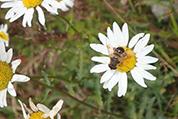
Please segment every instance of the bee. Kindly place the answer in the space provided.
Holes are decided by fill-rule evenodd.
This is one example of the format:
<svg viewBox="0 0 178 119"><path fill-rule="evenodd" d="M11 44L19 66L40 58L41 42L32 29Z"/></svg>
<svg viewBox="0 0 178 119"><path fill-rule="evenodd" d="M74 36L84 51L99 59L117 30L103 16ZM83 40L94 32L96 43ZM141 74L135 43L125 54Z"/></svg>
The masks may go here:
<svg viewBox="0 0 178 119"><path fill-rule="evenodd" d="M109 67L114 70L117 69L117 65L121 64L126 57L127 57L127 53L126 53L124 48L120 47L116 47L118 48L113 48L113 52L110 57L110 62Z"/></svg>

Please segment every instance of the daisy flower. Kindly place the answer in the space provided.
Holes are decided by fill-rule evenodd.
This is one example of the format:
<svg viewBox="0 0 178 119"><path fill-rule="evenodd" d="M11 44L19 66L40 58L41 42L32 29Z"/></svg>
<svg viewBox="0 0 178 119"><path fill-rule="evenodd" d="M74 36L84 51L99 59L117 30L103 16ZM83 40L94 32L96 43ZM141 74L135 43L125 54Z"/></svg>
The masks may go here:
<svg viewBox="0 0 178 119"><path fill-rule="evenodd" d="M68 11L69 9L69 8L73 7L74 3L74 0L62 0L59 2L56 0L5 0L1 1L4 2L1 6L1 8L10 8L10 9L7 13L5 17L5 19L9 19L10 22L12 22L16 20L22 16L23 16L23 20L22 24L25 28L28 24L29 27L33 26L31 24L33 16L33 15L36 8L38 15L38 19L41 25L45 26L45 18L44 13L41 7L43 7L49 12L52 14L58 14L58 9L60 9L62 11Z"/></svg>
<svg viewBox="0 0 178 119"><path fill-rule="evenodd" d="M56 115L57 119L61 119L61 117L59 113L58 113L61 109L63 104L63 100L59 100L56 104L55 107L54 105L51 111L48 107L44 106L46 105L40 104L40 103L36 105L32 102L31 98L29 98L29 103L30 109L23 103L19 100L17 101L20 103L22 110L24 118L25 119L54 119ZM28 114L25 112L28 111Z"/></svg>
<svg viewBox="0 0 178 119"><path fill-rule="evenodd" d="M118 97L125 96L125 95L127 91L128 79L127 74L130 73L134 80L141 86L146 88L147 86L144 81L144 79L151 80L157 80L155 79L157 78L147 71L153 69L156 69L156 67L150 64L157 62L158 60L157 58L150 56L146 56L153 50L154 46L153 44L149 45L146 44L148 43L150 38L150 34L148 34L140 33L134 36L129 43L129 37L128 26L126 23L122 26L121 30L120 28L116 22L114 22L113 25L113 29L109 28L108 26L107 32L107 36L106 36L101 33L98 34L99 40L100 40L102 44L90 44L90 47L97 52L104 54L106 56L95 56L91 58L92 61L100 63L100 64L95 65L90 71L92 73L103 73L102 77L101 78L100 83L103 83L103 88L108 90L111 91L114 86L118 84L118 94L117 92Z"/></svg>
<svg viewBox="0 0 178 119"><path fill-rule="evenodd" d="M15 97L16 96L16 92L13 85L12 84L12 83L17 82L26 82L30 80L30 78L24 75L19 74L15 74L16 68L20 65L21 61L20 59L15 60L11 62L11 60L13 55L13 51L14 50L10 49L6 52L5 46L3 42L0 42L0 106L1 108L7 106L6 95L7 97L7 91L8 91L10 95Z"/></svg>
<svg viewBox="0 0 178 119"><path fill-rule="evenodd" d="M7 47L9 44L9 36L7 32L8 28L6 23L5 25L0 25L0 41L3 41Z"/></svg>

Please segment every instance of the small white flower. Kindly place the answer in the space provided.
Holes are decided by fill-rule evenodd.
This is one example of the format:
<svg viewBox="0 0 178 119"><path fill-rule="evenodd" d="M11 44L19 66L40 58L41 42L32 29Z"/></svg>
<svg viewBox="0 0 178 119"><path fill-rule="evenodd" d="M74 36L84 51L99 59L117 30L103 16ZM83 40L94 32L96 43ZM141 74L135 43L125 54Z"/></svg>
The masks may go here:
<svg viewBox="0 0 178 119"><path fill-rule="evenodd" d="M107 32L107 36L106 36L101 33L98 34L99 40L100 40L102 44L90 44L90 47L94 50L105 55L106 56L98 56L92 57L92 61L100 63L100 64L94 66L90 71L92 73L104 73L101 78L100 83L104 83L103 88L108 89L110 92L117 83L118 87L118 97L124 96L126 94L127 90L127 82L128 84L127 78L128 78L126 74L130 72L134 80L141 86L146 88L147 86L144 81L144 79L151 80L157 80L155 79L157 78L147 71L153 69L156 69L156 67L150 64L157 62L158 60L156 57L146 56L153 50L154 46L153 44L149 45L146 44L148 43L150 38L150 34L148 34L140 33L136 35L129 41L129 36L128 27L126 23L122 26L122 31L116 22L114 22L113 25L113 30L111 30L108 26Z"/></svg>
<svg viewBox="0 0 178 119"><path fill-rule="evenodd" d="M1 41L4 42L7 47L8 47L9 43L9 36L7 32L8 29L7 24L3 25L4 24L0 25L0 43Z"/></svg>
<svg viewBox="0 0 178 119"><path fill-rule="evenodd" d="M59 2L56 0L4 0L1 2L5 2L1 5L1 8L10 8L10 9L7 13L5 17L5 19L9 19L11 23L12 22L16 20L22 16L23 16L23 20L22 24L25 28L28 25L30 28L32 25L32 20L35 9L37 10L38 15L38 19L41 25L45 26L45 18L44 13L41 7L43 7L49 12L53 14L58 14L58 9L62 10L63 11L68 11L71 6L72 8L74 4L74 0L62 0Z"/></svg>
<svg viewBox="0 0 178 119"><path fill-rule="evenodd" d="M22 110L24 118L25 119L54 119L56 115L57 119L61 119L61 117L59 113L59 112L61 109L63 104L63 100L59 100L56 104L55 107L54 105L51 111L49 108L42 104L39 104L35 105L32 101L30 97L29 102L30 110L29 107L28 109L26 105L19 100L17 101L20 103ZM28 113L25 112L28 111Z"/></svg>
<svg viewBox="0 0 178 119"><path fill-rule="evenodd" d="M20 59L15 60L11 62L11 60L13 55L13 51L14 50L10 49L6 52L5 46L3 42L0 42L0 107L2 108L6 106L7 106L6 95L7 97L7 91L8 91L10 95L15 97L16 96L16 92L13 85L12 84L12 83L17 82L26 82L30 80L30 78L24 75L19 74L15 74L16 68L20 65L21 61Z"/></svg>

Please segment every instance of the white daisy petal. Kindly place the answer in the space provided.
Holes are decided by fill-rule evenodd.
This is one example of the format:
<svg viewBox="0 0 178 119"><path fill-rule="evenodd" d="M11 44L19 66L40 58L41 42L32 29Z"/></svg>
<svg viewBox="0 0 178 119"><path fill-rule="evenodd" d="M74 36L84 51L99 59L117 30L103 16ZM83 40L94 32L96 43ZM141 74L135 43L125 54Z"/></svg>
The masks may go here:
<svg viewBox="0 0 178 119"><path fill-rule="evenodd" d="M122 74L120 72L116 72L111 78L108 82L106 89L107 87L110 92L114 86L120 81L118 80L122 80L121 79Z"/></svg>
<svg viewBox="0 0 178 119"><path fill-rule="evenodd" d="M11 18L15 17L15 15L19 14L20 11L19 11L17 7L12 7L7 13L5 16L6 21L7 19L11 19ZM14 13L15 13L15 14L14 15Z"/></svg>
<svg viewBox="0 0 178 119"><path fill-rule="evenodd" d="M16 6L18 6L16 5L21 3L18 1L18 3L16 2L11 2L3 3L1 6L1 8L10 8ZM3 0L1 0L1 1L2 1Z"/></svg>
<svg viewBox="0 0 178 119"><path fill-rule="evenodd" d="M62 10L63 11L68 11L69 9L69 7L73 7L74 3L74 0L61 0L58 5L58 8Z"/></svg>
<svg viewBox="0 0 178 119"><path fill-rule="evenodd" d="M147 64L152 63L154 63L158 61L158 59L154 57L150 56L143 56L145 57L140 57L136 60L139 62Z"/></svg>
<svg viewBox="0 0 178 119"><path fill-rule="evenodd" d="M57 119L61 119L61 116L58 112L57 117Z"/></svg>
<svg viewBox="0 0 178 119"><path fill-rule="evenodd" d="M27 116L25 109L22 102L19 100L17 101L19 102L22 109L22 111L24 119L28 119Z"/></svg>
<svg viewBox="0 0 178 119"><path fill-rule="evenodd" d="M125 23L122 28L123 38L124 36L124 42L123 46L127 46L129 40L129 36L128 27L127 23Z"/></svg>
<svg viewBox="0 0 178 119"><path fill-rule="evenodd" d="M124 37L122 32L119 26L115 21L113 24L113 31L115 36L114 36L116 40L116 45L119 46L124 46Z"/></svg>
<svg viewBox="0 0 178 119"><path fill-rule="evenodd" d="M127 91L127 83L128 85L127 80L128 82L127 78L127 74L125 73L121 73L121 76L118 83L118 97L125 96L125 95Z"/></svg>
<svg viewBox="0 0 178 119"><path fill-rule="evenodd" d="M5 54L1 53L0 59L2 62L6 62L7 58L7 53L3 53Z"/></svg>
<svg viewBox="0 0 178 119"><path fill-rule="evenodd" d="M64 11L64 12L69 10L69 9L66 4L64 0L60 1L60 3L58 4L58 8L63 11Z"/></svg>
<svg viewBox="0 0 178 119"><path fill-rule="evenodd" d="M27 23L30 28L32 25L32 20L34 12L34 10L35 9L32 8L28 9L27 15L28 17Z"/></svg>
<svg viewBox="0 0 178 119"><path fill-rule="evenodd" d="M15 97L17 95L15 90L14 87L11 82L9 82L8 87L7 89L10 95Z"/></svg>
<svg viewBox="0 0 178 119"><path fill-rule="evenodd" d="M147 71L146 71L141 68L139 68L139 71L140 75L144 76L142 77L148 80L156 80L156 77L152 75L152 74Z"/></svg>
<svg viewBox="0 0 178 119"><path fill-rule="evenodd" d="M128 47L130 48L133 48L136 44L144 35L144 33L140 33L136 35L130 40Z"/></svg>
<svg viewBox="0 0 178 119"><path fill-rule="evenodd" d="M147 44L150 38L150 34L146 34L143 38L141 38L135 46L134 48L134 52L137 53L143 49Z"/></svg>
<svg viewBox="0 0 178 119"><path fill-rule="evenodd" d="M9 48L9 39L8 41L4 41L4 42L7 48L8 46Z"/></svg>
<svg viewBox="0 0 178 119"><path fill-rule="evenodd" d="M0 54L4 54L5 52L5 46L3 42L0 42Z"/></svg>
<svg viewBox="0 0 178 119"><path fill-rule="evenodd" d="M44 26L45 24L45 20L44 13L40 7L38 7L40 6L36 7L37 13L38 11L38 17L40 24Z"/></svg>
<svg viewBox="0 0 178 119"><path fill-rule="evenodd" d="M7 53L7 56L6 59L7 57L6 62L9 63L10 63L13 55L13 50L11 49L13 48L9 49Z"/></svg>
<svg viewBox="0 0 178 119"><path fill-rule="evenodd" d="M141 57L145 56L151 52L153 50L154 46L153 44L151 45L149 45L143 48L141 51L136 54L137 57Z"/></svg>
<svg viewBox="0 0 178 119"><path fill-rule="evenodd" d="M107 70L102 76L100 82L101 83L103 83L111 79L112 75L113 76L115 72L114 70Z"/></svg>
<svg viewBox="0 0 178 119"><path fill-rule="evenodd" d="M49 113L50 111L50 109L44 105L39 103L38 105L37 103L37 108L41 111L45 113Z"/></svg>
<svg viewBox="0 0 178 119"><path fill-rule="evenodd" d="M37 112L38 110L38 109L34 103L33 102L31 98L29 98L29 105L32 110L32 111Z"/></svg>
<svg viewBox="0 0 178 119"><path fill-rule="evenodd" d="M21 61L22 60L18 59L13 61L12 61L11 65L12 65L13 72L14 74L16 70L19 65L20 65Z"/></svg>
<svg viewBox="0 0 178 119"><path fill-rule="evenodd" d="M4 89L4 95L2 96L4 100L3 103L6 108L7 104L7 89Z"/></svg>
<svg viewBox="0 0 178 119"><path fill-rule="evenodd" d="M70 7L73 7L74 5L75 0L64 0L65 4Z"/></svg>
<svg viewBox="0 0 178 119"><path fill-rule="evenodd" d="M113 47L116 47L117 44L116 43L115 37L113 32L112 31L110 27L108 27L107 31L107 35L108 39L107 43Z"/></svg>
<svg viewBox="0 0 178 119"><path fill-rule="evenodd" d="M108 89L108 84L110 80L111 79L108 80L103 83L103 87L104 89ZM112 77L111 76L111 78L112 78Z"/></svg>
<svg viewBox="0 0 178 119"><path fill-rule="evenodd" d="M52 109L49 113L44 114L43 118L44 116L44 118L51 117L49 118L53 119L61 109L63 104L63 100L59 100L57 103Z"/></svg>
<svg viewBox="0 0 178 119"><path fill-rule="evenodd" d="M99 57L95 56L91 58L91 60L99 63L108 64L110 63L110 58L108 57Z"/></svg>
<svg viewBox="0 0 178 119"><path fill-rule="evenodd" d="M152 65L140 63L137 63L136 66L139 67L140 67L145 70L149 70L156 69L156 67Z"/></svg>
<svg viewBox="0 0 178 119"><path fill-rule="evenodd" d="M6 32L7 32L8 28L7 24L5 24L4 27L3 31Z"/></svg>
<svg viewBox="0 0 178 119"><path fill-rule="evenodd" d="M29 28L31 26L32 16L33 18L34 9L32 8L29 9L28 8L25 12L22 23L22 24L25 28L26 27L28 23Z"/></svg>
<svg viewBox="0 0 178 119"><path fill-rule="evenodd" d="M2 108L7 106L7 102L6 99L7 101L6 97L7 93L7 89L3 89L5 90L1 90L0 93L0 107Z"/></svg>
<svg viewBox="0 0 178 119"><path fill-rule="evenodd" d="M16 74L14 74L12 78L11 82L26 82L30 80L30 78L24 75Z"/></svg>
<svg viewBox="0 0 178 119"><path fill-rule="evenodd" d="M57 105L53 106L52 110L56 113L60 111L64 102L63 100L59 100L56 104ZM55 115L56 115L56 114L55 113Z"/></svg>
<svg viewBox="0 0 178 119"><path fill-rule="evenodd" d="M101 53L105 55L109 55L107 47L103 45L99 44L90 44L90 47L97 52Z"/></svg>
<svg viewBox="0 0 178 119"><path fill-rule="evenodd" d="M97 64L99 65L95 65L92 69L91 67L90 73L100 73L105 72L105 71L110 69L107 64Z"/></svg>
<svg viewBox="0 0 178 119"><path fill-rule="evenodd" d="M58 14L57 9L58 8L53 7L48 3L51 1L47 0L44 0L41 5L49 12L52 14Z"/></svg>
<svg viewBox="0 0 178 119"><path fill-rule="evenodd" d="M12 22L13 22L19 18L23 15L24 15L24 14L26 10L26 8L24 7L18 7L17 11L16 9L16 14L12 17L11 17L9 21ZM14 10L13 9L13 11L14 11Z"/></svg>
<svg viewBox="0 0 178 119"><path fill-rule="evenodd" d="M4 106L3 101L4 101L3 97L4 99L3 95L3 91L4 90L0 91L0 107L3 108Z"/></svg>
<svg viewBox="0 0 178 119"><path fill-rule="evenodd" d="M99 39L103 45L106 45L108 40L108 39L104 34L100 33L98 35Z"/></svg>
<svg viewBox="0 0 178 119"><path fill-rule="evenodd" d="M139 74L139 71L137 67L135 67L132 71L131 69L131 74L134 80L141 86L146 88L147 86L144 81L143 77Z"/></svg>

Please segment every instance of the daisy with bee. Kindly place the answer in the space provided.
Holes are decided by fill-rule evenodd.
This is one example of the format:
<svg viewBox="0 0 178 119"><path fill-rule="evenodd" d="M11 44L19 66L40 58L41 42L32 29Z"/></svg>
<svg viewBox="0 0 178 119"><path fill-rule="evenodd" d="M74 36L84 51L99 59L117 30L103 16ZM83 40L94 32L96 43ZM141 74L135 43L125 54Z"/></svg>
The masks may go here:
<svg viewBox="0 0 178 119"><path fill-rule="evenodd" d="M150 37L150 34L140 33L131 38L130 43L129 41L129 37L128 26L126 23L122 26L122 30L116 22L113 23L113 29L112 31L110 27L108 27L107 32L107 36L101 33L98 34L100 40L102 44L90 44L90 47L94 50L106 56L93 56L91 60L95 62L100 63L91 68L90 72L93 73L103 73L102 77L101 78L100 83L103 83L103 88L108 90L111 91L114 86L118 84L118 97L125 96L125 95L127 91L128 80L127 73L131 73L132 76L135 81L141 86L146 88L147 86L144 81L144 79L151 80L156 80L156 77L152 75L152 74L147 71L155 69L157 68L151 64L154 63L158 61L158 59L154 57L150 56L146 56L153 50L154 46L153 44L149 45L147 45L149 41Z"/></svg>

